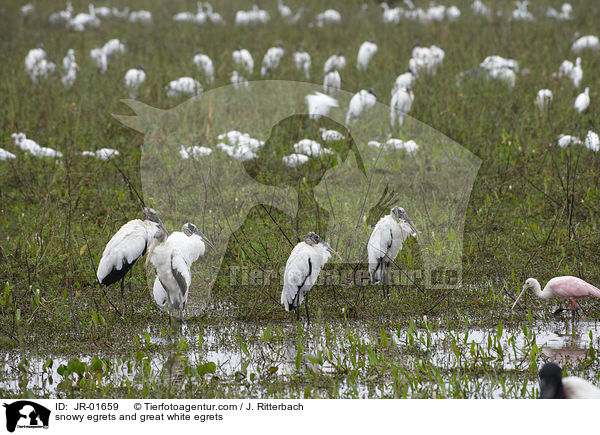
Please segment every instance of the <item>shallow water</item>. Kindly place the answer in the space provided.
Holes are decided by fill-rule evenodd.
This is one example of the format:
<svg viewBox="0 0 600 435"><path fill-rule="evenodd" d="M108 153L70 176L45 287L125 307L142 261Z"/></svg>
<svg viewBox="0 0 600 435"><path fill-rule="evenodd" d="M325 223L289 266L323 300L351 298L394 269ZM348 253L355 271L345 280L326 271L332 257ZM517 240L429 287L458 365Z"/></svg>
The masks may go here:
<svg viewBox="0 0 600 435"><path fill-rule="evenodd" d="M142 370L143 363L133 355L97 355L108 359L110 367L101 383L123 388L127 385L140 386L150 378L155 388L168 384L170 388L184 383L185 367L212 362L216 364L215 374L226 386L223 394L241 397L272 397L269 389L273 379L292 385L299 380L321 385L313 388L313 395L320 397L393 397L399 395L392 385L395 378L407 383L404 395L408 397L485 397L492 398L534 396L538 381L528 368L532 363L538 366L545 360L574 364L587 356L590 346L600 348L598 323L581 321L573 327L567 322L541 322L522 328L445 330L440 323L429 324L426 320L418 324L382 330L376 325L344 322L310 326L306 331L299 331L296 324L271 325L244 323L188 327L184 325L181 332L162 334L163 324L152 325L140 332L141 341L152 348L143 354L150 367ZM58 385L63 378L57 369L75 356L82 362L90 363L94 355L57 355L23 351L9 351L0 357L1 372L0 387L8 394L29 394L52 397L66 397ZM299 388L291 387L278 390L277 397L299 397ZM43 369L50 357L53 361L52 369Z"/></svg>

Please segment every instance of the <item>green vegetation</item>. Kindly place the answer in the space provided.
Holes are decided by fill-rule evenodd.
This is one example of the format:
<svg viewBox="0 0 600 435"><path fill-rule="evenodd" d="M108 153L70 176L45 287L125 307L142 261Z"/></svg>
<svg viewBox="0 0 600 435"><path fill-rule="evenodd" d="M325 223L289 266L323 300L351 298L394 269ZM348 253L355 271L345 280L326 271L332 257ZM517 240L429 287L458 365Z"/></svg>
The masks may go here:
<svg viewBox="0 0 600 435"><path fill-rule="evenodd" d="M584 137L589 129L597 131L600 58L590 51L580 54L584 71L582 87L590 86L592 104L581 116L571 108L577 93L569 80L551 77L564 59L576 60L569 50L575 34L595 34L600 16L600 7L592 2L575 3L572 21L560 22L543 17L547 6L559 7L562 2L548 1L530 8L539 19L534 22L512 22L506 16L489 19L473 16L467 1L456 1L463 14L457 22L382 24L380 7L373 3L362 13L361 2L338 2L344 25L308 29L312 16L327 8L317 1L304 2L305 13L296 27L279 20L274 1L268 26L233 27L234 11L249 5L227 0L214 5L228 23L225 27L172 23L174 13L195 8L195 2L132 2L132 9L151 9L155 23L149 27L112 18L81 34L48 23L49 14L65 7L61 0L38 3L32 16L22 17L19 2L11 1L0 7L1 33L0 146L18 155L16 160L0 163L0 390L3 396L128 397L535 397L538 367L547 359L561 360L567 372L600 382L599 337L592 322L570 329L567 321L552 318L553 305L526 296L519 310L509 309L524 280L531 275L542 281L566 273L600 284L598 253L600 163L596 154L578 145L563 150L555 146L559 133ZM140 166L143 135L122 125L112 114L132 114L120 101L128 96L122 80L126 70L141 62L149 75L137 98L152 107L171 108L184 100L167 100L163 86L182 75L198 75L190 58L200 48L215 62L216 87L230 84L231 52L238 44L250 50L257 65L276 40L283 40L288 51L274 78L303 81L289 54L302 44L312 56L311 77L320 84L324 60L342 48L350 63L342 73L342 88L352 92L373 87L386 104L396 76L406 70L413 45L440 45L447 53L437 75L417 80L412 116L460 144L483 160L468 203L462 248L463 286L459 291L425 290L409 284L383 302L380 287L316 286L310 296L312 324L307 328L279 306L279 281L254 289L219 281L207 303L187 318L182 334L168 328L166 316L154 304L142 264L135 265L123 312L117 313L118 289L100 289L94 272L106 242L123 223L140 215L139 202L115 165L121 169L139 192L143 192ZM273 271L283 264L292 247L272 226L272 217L258 210L243 229L245 237L272 235L268 240L251 240L258 248L248 254L233 244L228 247L227 266L260 267ZM73 89L65 90L57 76L37 88L24 72L24 57L41 42L58 64L69 48L74 48L80 68ZM514 90L500 82L471 78L457 83L458 73L476 67L486 56L495 54L519 60L520 69ZM88 51L115 37L125 41L128 54L111 59L107 73L99 76ZM10 134L21 131L39 143L62 151L63 159L37 159L15 149ZM371 37L380 47L365 75L353 67L358 46ZM419 245L410 239L396 262L405 270L421 265ZM81 157L81 151L105 147L117 148L121 156L112 162ZM533 100L541 87L553 90L554 100L547 115L541 115ZM583 304L585 321L599 320L600 314L592 301ZM551 343L558 335L565 340L558 353ZM74 1L75 11L87 9L87 1ZM167 225L173 230L184 222L169 218ZM284 228L294 228L296 222L285 222Z"/></svg>

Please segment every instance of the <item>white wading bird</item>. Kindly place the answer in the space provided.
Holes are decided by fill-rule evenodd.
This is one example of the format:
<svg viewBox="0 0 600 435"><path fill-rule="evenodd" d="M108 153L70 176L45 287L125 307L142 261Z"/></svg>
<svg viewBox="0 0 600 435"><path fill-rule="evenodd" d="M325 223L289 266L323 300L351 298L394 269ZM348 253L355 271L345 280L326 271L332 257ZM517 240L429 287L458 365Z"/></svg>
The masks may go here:
<svg viewBox="0 0 600 435"><path fill-rule="evenodd" d="M47 54L42 45L38 46L38 47L29 51L25 59L25 68L33 83L37 85L39 84L41 79L47 79L49 75L53 73L56 67L55 62L47 57Z"/></svg>
<svg viewBox="0 0 600 435"><path fill-rule="evenodd" d="M398 88L412 89L414 85L415 81L415 76L409 71L404 72L406 73L400 74L396 79L392 91L392 96Z"/></svg>
<svg viewBox="0 0 600 435"><path fill-rule="evenodd" d="M308 107L308 111L310 118L317 119L322 116L327 116L329 113L331 108L340 107L337 100L329 96L319 92L315 92L314 94L310 94L305 96L305 101Z"/></svg>
<svg viewBox="0 0 600 435"><path fill-rule="evenodd" d="M197 51L193 58L193 62L196 66L199 71L203 73L205 80L210 84L214 84L214 68L213 63L209 56L205 55L201 51Z"/></svg>
<svg viewBox="0 0 600 435"><path fill-rule="evenodd" d="M542 89L537 92L536 100L538 107L541 112L545 112L547 110L551 103L553 98L553 94L551 90L547 89Z"/></svg>
<svg viewBox="0 0 600 435"><path fill-rule="evenodd" d="M366 72L366 71L371 60L378 50L377 46L372 39L365 42L360 46L357 57L357 69L360 71Z"/></svg>
<svg viewBox="0 0 600 435"><path fill-rule="evenodd" d="M403 87L401 88L397 88L392 95L390 106L390 123L393 128L397 119L398 126L402 126L404 122L405 116L411 109L414 99L414 95L412 90Z"/></svg>
<svg viewBox="0 0 600 435"><path fill-rule="evenodd" d="M345 122L348 124L352 121L356 120L360 116L363 111L372 107L376 104L377 100L377 96L372 88L368 90L362 90L355 94L350 101L349 108L347 113Z"/></svg>
<svg viewBox="0 0 600 435"><path fill-rule="evenodd" d="M540 398L545 399L600 399L600 389L596 387L589 382L579 377L571 376L562 378L562 369L555 363L550 362L545 364L539 372L540 384Z"/></svg>
<svg viewBox="0 0 600 435"><path fill-rule="evenodd" d="M281 303L287 312L295 307L298 321L300 317L299 307L304 300L308 324L310 322L308 300L307 295L315 283L321 270L330 257L332 253L341 258L338 253L333 250L328 243L324 241L314 232L309 232L306 236L303 242L298 243L293 249L287 262L284 274L284 283L281 296Z"/></svg>
<svg viewBox="0 0 600 435"><path fill-rule="evenodd" d="M145 70L143 66L138 64L136 67L131 69L126 72L124 80L125 80L125 85L128 89L130 98L134 99L137 97L137 93L140 87L146 79L146 74Z"/></svg>
<svg viewBox="0 0 600 435"><path fill-rule="evenodd" d="M589 91L589 87L586 87L583 93L579 94L576 99L574 103L574 107L577 112L580 113L584 112L588 107L590 103Z"/></svg>
<svg viewBox="0 0 600 435"><path fill-rule="evenodd" d="M234 68L244 74L252 75L254 68L254 62L252 57L249 51L243 48L237 47L235 51L233 51L232 55L232 59L234 64Z"/></svg>
<svg viewBox="0 0 600 435"><path fill-rule="evenodd" d="M390 274L391 264L396 258L401 248L404 241L410 236L417 237L417 231L414 225L403 208L396 206L391 209L391 213L381 218L375 227L371 235L367 246L369 266L369 271L372 284L382 283L383 287L383 297L389 297L389 288L385 289L390 283Z"/></svg>
<svg viewBox="0 0 600 435"><path fill-rule="evenodd" d="M588 36L583 36L578 39L573 43L571 47L571 51L578 53L586 49L589 49L593 51L596 51L600 50L600 40L597 36L593 35L586 35Z"/></svg>
<svg viewBox="0 0 600 435"><path fill-rule="evenodd" d="M201 94L203 90L201 83L194 79L190 77L182 77L178 79L170 82L166 85L167 96L170 98L182 95L196 96Z"/></svg>
<svg viewBox="0 0 600 435"><path fill-rule="evenodd" d="M341 80L339 72L336 69L327 73L324 78L324 82L323 86L324 92L330 95L334 95L340 91L341 85Z"/></svg>
<svg viewBox="0 0 600 435"><path fill-rule="evenodd" d="M583 76L583 71L581 65L581 59L582 58L578 57L575 64L572 69L568 72L568 77L572 80L574 87L578 89L581 83Z"/></svg>
<svg viewBox="0 0 600 435"><path fill-rule="evenodd" d="M61 80L64 86L68 89L72 87L75 81L77 72L79 68L76 62L75 57L75 53L73 49L69 49L66 56L63 58L62 65L62 71Z"/></svg>
<svg viewBox="0 0 600 435"><path fill-rule="evenodd" d="M301 47L299 47L297 51L293 55L293 59L295 63L297 70L303 71L306 79L310 79L311 56Z"/></svg>
<svg viewBox="0 0 600 435"><path fill-rule="evenodd" d="M261 67L261 77L264 77L267 73L272 71L278 67L281 59L284 54L283 42L277 42L276 46L268 49L263 59Z"/></svg>
<svg viewBox="0 0 600 435"><path fill-rule="evenodd" d="M161 307L166 307L170 316L175 315L179 320L183 320L183 312L187 303L189 287L191 283L191 265L201 256L205 254L205 243L214 248L214 246L194 224L188 222L182 226L182 232L174 232L167 237L166 231L159 230L155 233L146 260L146 266L150 261L155 266L157 276L154 283L153 292L156 303Z"/></svg>
<svg viewBox="0 0 600 435"><path fill-rule="evenodd" d="M324 65L324 73L326 74L332 71L339 71L345 68L346 64L346 60L344 56L342 51L340 50L337 54L330 56L326 61Z"/></svg>
<svg viewBox="0 0 600 435"><path fill-rule="evenodd" d="M121 282L121 302L123 305L124 280L126 275L131 269L137 260L145 253L148 246L151 242L156 232L160 230L166 232L162 223L156 212L150 208L144 208L142 215L144 220L136 219L128 222L121 227L108 243L105 248L97 270L97 277L100 284L106 286L110 285L120 280Z"/></svg>

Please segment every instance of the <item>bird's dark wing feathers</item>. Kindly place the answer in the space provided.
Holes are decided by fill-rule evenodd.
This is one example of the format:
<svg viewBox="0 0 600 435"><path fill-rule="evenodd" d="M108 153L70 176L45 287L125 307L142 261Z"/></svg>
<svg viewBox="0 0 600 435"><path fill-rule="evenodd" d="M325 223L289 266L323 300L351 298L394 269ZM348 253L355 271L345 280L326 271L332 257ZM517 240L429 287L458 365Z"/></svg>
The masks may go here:
<svg viewBox="0 0 600 435"><path fill-rule="evenodd" d="M173 275L179 286L182 292L182 294L184 297L187 291L187 284L184 277L183 276L174 266L173 268L173 256L171 256L171 268Z"/></svg>

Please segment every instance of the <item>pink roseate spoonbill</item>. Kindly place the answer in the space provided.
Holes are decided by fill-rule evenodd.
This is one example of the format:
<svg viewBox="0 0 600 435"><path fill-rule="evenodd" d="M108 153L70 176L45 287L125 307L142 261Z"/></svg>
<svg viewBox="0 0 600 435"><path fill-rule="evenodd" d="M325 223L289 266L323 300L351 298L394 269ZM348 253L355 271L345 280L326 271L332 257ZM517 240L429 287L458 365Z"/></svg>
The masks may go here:
<svg viewBox="0 0 600 435"><path fill-rule="evenodd" d="M560 308L553 313L556 315L566 310L570 310L574 317L576 309L580 308L576 300L591 296L600 298L600 290L594 286L579 278L571 276L561 276L550 279L542 291L538 281L533 278L528 278L523 286L522 290L517 299L511 308L513 310L521 297L527 289L532 289L536 295L541 298L546 299L556 296L570 301L570 308Z"/></svg>
<svg viewBox="0 0 600 435"><path fill-rule="evenodd" d="M542 368L539 373L540 383L540 398L545 399L600 399L600 389L583 379L576 376L562 377L562 370L556 363L548 362Z"/></svg>

